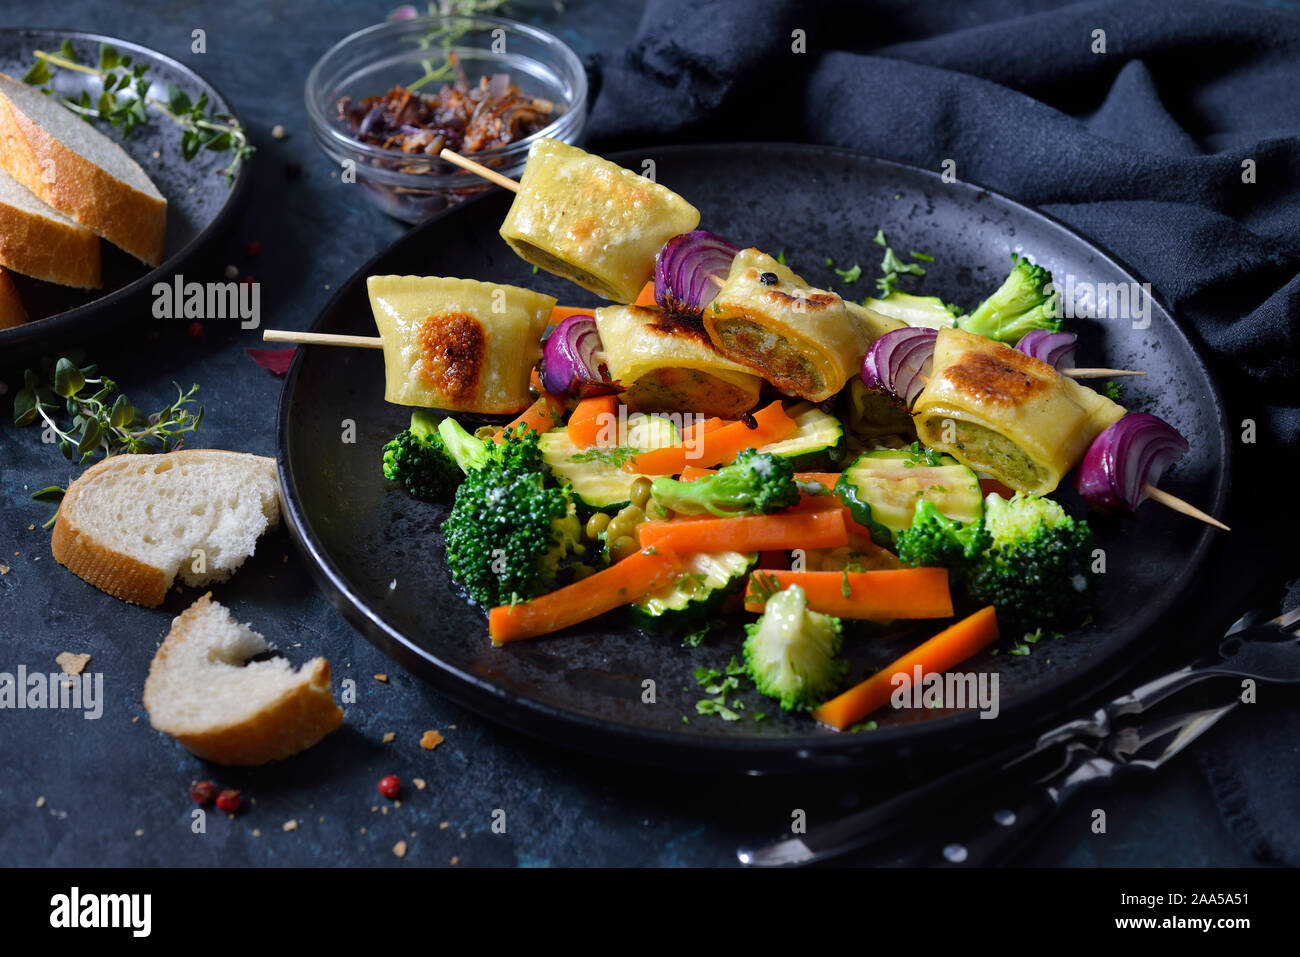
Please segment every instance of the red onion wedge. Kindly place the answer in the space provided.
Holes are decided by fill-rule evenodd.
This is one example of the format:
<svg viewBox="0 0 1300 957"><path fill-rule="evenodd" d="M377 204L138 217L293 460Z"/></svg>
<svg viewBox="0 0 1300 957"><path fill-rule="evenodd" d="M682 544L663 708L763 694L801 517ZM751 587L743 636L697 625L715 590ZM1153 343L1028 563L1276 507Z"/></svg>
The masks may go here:
<svg viewBox="0 0 1300 957"><path fill-rule="evenodd" d="M1058 370L1075 367L1075 350L1078 337L1072 333L1035 329L1025 334L1016 345L1017 350L1051 365Z"/></svg>
<svg viewBox="0 0 1300 957"><path fill-rule="evenodd" d="M609 380L604 364L596 360L596 353L601 350L602 344L593 315L575 314L566 318L556 327L544 344L541 376L543 385L548 392L574 397L585 397L617 391L617 384Z"/></svg>
<svg viewBox="0 0 1300 957"><path fill-rule="evenodd" d="M1155 486L1166 468L1189 450L1189 445L1186 439L1165 421L1150 413L1129 413L1096 437L1086 453L1076 476L1076 488L1086 500L1101 507L1134 510L1147 496L1146 485Z"/></svg>
<svg viewBox="0 0 1300 957"><path fill-rule="evenodd" d="M873 342L862 362L861 379L868 387L881 390L901 400L908 409L925 386L931 370L932 358L938 330L921 327L909 327L888 332Z"/></svg>
<svg viewBox="0 0 1300 957"><path fill-rule="evenodd" d="M740 248L705 230L697 230L671 238L657 253L654 274L654 297L657 305L669 312L684 315L700 316L706 304L714 299L717 287L711 280L711 276L726 277Z"/></svg>

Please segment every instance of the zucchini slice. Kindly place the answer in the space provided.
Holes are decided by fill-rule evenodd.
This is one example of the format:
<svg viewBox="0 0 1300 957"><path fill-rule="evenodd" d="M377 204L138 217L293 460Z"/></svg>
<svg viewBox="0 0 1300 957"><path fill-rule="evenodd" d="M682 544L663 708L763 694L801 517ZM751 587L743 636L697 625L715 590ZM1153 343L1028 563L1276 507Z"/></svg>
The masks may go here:
<svg viewBox="0 0 1300 957"><path fill-rule="evenodd" d="M923 451L885 449L863 453L843 472L835 490L849 508L854 520L870 529L873 540L884 547L892 544L895 533L911 525L918 501L929 499L944 516L965 523L979 520L983 513L983 497L976 473L949 456Z"/></svg>
<svg viewBox="0 0 1300 957"><path fill-rule="evenodd" d="M824 467L837 465L842 458L845 442L845 434L840 420L810 403L804 402L790 408L786 411L795 421L798 431L789 438L763 446L758 451L790 458L796 471L818 470Z"/></svg>
<svg viewBox="0 0 1300 957"><path fill-rule="evenodd" d="M639 600L629 607L633 622L647 632L662 633L690 626L719 611L726 598L744 586L750 571L757 563L758 553L729 552L697 553L687 557L682 574L668 586Z"/></svg>
<svg viewBox="0 0 1300 957"><path fill-rule="evenodd" d="M559 481L568 481L580 503L590 509L613 514L630 503L630 488L640 475L623 471L621 466L632 453L680 443L680 433L672 421L662 416L634 414L629 416L626 435L627 446L603 449L599 448L581 449L573 445L564 426L549 430L539 438L539 447L543 458Z"/></svg>

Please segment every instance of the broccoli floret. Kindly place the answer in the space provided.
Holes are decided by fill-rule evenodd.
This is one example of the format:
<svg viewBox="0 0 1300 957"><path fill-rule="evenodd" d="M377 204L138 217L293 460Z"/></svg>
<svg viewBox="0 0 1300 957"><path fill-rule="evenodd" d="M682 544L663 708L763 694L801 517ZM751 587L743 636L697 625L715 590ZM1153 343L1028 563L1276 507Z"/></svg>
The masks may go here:
<svg viewBox="0 0 1300 957"><path fill-rule="evenodd" d="M898 556L901 560L915 566L939 566L949 569L951 582L960 583L966 579L973 561L988 550L992 538L986 530L982 519L968 524L963 524L942 514L931 500L922 500L917 506L911 527L899 531L895 539Z"/></svg>
<svg viewBox="0 0 1300 957"><path fill-rule="evenodd" d="M811 710L833 695L847 672L848 662L838 657L842 639L842 624L840 619L807 610L805 592L800 586L792 585L767 598L763 615L757 622L746 625L747 636L742 647L746 670L759 692L778 699L783 710Z"/></svg>
<svg viewBox="0 0 1300 957"><path fill-rule="evenodd" d="M682 482L667 477L656 479L652 484L651 493L658 504L681 514L712 514L720 516L748 515L774 512L798 504L800 497L791 462L787 458L747 449L739 453L734 462L709 475L691 482Z"/></svg>
<svg viewBox="0 0 1300 957"><path fill-rule="evenodd" d="M384 476L389 480L402 483L413 497L428 501L442 501L450 498L462 477L462 473L453 457L449 454L439 433L439 421L429 412L421 409L412 412L409 427L398 434L383 447L382 467Z"/></svg>
<svg viewBox="0 0 1300 957"><path fill-rule="evenodd" d="M499 443L483 443L483 462L467 473L456 494L452 509L443 527L448 567L454 580L479 604L490 607L528 599L543 591L556 579L562 562L571 555L583 553L581 524L577 517L576 502L568 485L556 487L538 449L539 433L521 428Z"/></svg>
<svg viewBox="0 0 1300 957"><path fill-rule="evenodd" d="M990 546L972 564L968 585L969 592L983 603L996 605L1002 626L1027 629L1061 623L1076 623L1085 617L1095 590L1095 577L1091 570L1093 536L1087 521L1076 521L1054 502L1044 497L1018 494L1008 501L992 493L985 500L984 528L990 537Z"/></svg>
<svg viewBox="0 0 1300 957"><path fill-rule="evenodd" d="M1037 329L1059 331L1062 324L1057 306L1059 296L1054 292L1049 295L1045 288L1053 282L1051 273L1041 266L1031 264L1027 259L1012 254L1013 267L1001 287L967 316L957 319L958 327L969 332L1014 345L1027 332Z"/></svg>
<svg viewBox="0 0 1300 957"><path fill-rule="evenodd" d="M481 467L488 459L488 450L484 440L468 433L456 420L449 417L438 426L438 433L448 454L453 458L463 473L467 473L473 469Z"/></svg>

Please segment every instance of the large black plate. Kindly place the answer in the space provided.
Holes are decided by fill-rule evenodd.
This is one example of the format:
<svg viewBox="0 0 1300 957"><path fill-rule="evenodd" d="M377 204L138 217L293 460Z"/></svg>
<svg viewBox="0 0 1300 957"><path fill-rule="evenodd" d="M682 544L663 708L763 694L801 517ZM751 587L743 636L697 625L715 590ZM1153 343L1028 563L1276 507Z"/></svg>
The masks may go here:
<svg viewBox="0 0 1300 957"><path fill-rule="evenodd" d="M229 163L231 154L203 151L187 163L180 152L181 127L151 110L151 121L124 141L109 124L96 120L97 127L121 146L142 167L168 201L164 262L154 269L102 240L102 287L97 290L74 290L11 273L31 321L18 327L0 330L0 354L16 359L130 317L158 280L169 280L231 223L250 186L249 162L242 163L232 185L218 172ZM0 28L0 71L20 78L34 61L32 50L58 51L65 38L70 39L82 63L98 64L100 42L108 43L138 64L147 63L157 97L164 98L167 85L179 87L194 101L205 92L214 113L234 113L232 106L213 85L189 67L161 53L125 40L83 32L28 28ZM83 89L97 95L96 79L67 70L58 70L55 87L62 93L77 94Z"/></svg>
<svg viewBox="0 0 1300 957"><path fill-rule="evenodd" d="M1094 684L1130 660L1154 624L1180 600L1205 556L1210 534L1204 526L1151 504L1139 519L1095 518L1098 543L1105 550L1104 603L1093 625L1041 643L1029 657L983 654L962 669L999 673L1001 719L981 722L973 712L909 711L881 717L879 730L841 735L818 728L806 717L784 715L753 691L743 696L748 715L763 709L768 720L730 722L694 714L702 695L691 673L700 664L719 668L739 646L739 623L709 646L688 650L669 637L646 637L613 616L561 635L493 649L481 613L456 594L444 568L439 529L446 508L414 501L381 478L380 446L405 424L409 410L384 403L383 361L377 351L317 347L298 351L285 385L279 411L279 461L288 523L336 605L372 642L453 698L507 725L585 750L683 767L770 770L843 767L880 757L970 743L1009 731L1067 701L1066 692ZM919 249L936 256L923 289L970 307L1005 277L1011 251L1025 251L1064 279L1127 283L1135 278L1114 259L1052 219L974 185L942 183L933 173L841 150L772 144L655 148L612 157L632 169L653 158L658 179L698 205L707 227L740 243L778 251L807 279L864 295L869 277L848 288L823 264L831 256L842 266L861 259L866 277L873 276L881 250L871 240L879 226L900 250ZM1191 451L1161 484L1215 512L1226 497L1229 452L1220 397L1205 365L1169 313L1155 304L1146 330L1118 320L1077 320L1083 364L1147 369L1150 375L1127 381L1125 404L1164 416L1191 440ZM578 305L590 299L574 286L532 270L510 252L496 231L511 199L499 192L465 204L409 232L354 275L327 306L314 327L319 332L375 334L364 281L371 274L455 275L529 286ZM910 641L854 641L851 651L863 663L882 666ZM643 680L655 681L656 704L642 703ZM1071 490L1061 491L1067 505L1082 511ZM341 441L350 423L355 423L356 442Z"/></svg>

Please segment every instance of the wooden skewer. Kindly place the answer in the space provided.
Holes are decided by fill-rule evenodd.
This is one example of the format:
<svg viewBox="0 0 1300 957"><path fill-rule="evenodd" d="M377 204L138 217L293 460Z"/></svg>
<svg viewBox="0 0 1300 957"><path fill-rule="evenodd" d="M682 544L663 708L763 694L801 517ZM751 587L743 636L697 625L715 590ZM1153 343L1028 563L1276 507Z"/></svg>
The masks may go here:
<svg viewBox="0 0 1300 957"><path fill-rule="evenodd" d="M508 190L518 193L520 186L517 182L491 169L465 157L447 148L443 148L439 153L439 157Z"/></svg>
<svg viewBox="0 0 1300 957"><path fill-rule="evenodd" d="M304 332L285 330L266 329L263 334L264 341L275 342L337 346L378 349L382 349L382 338L374 337Z"/></svg>
<svg viewBox="0 0 1300 957"><path fill-rule="evenodd" d="M1145 371L1114 369L1106 368L1065 368L1060 370L1061 373L1076 379L1087 379L1147 375Z"/></svg>
<svg viewBox="0 0 1300 957"><path fill-rule="evenodd" d="M1143 489L1149 498L1173 510L1189 516L1225 531L1231 531L1228 526L1176 496L1162 490L1148 482L1144 484Z"/></svg>
<svg viewBox="0 0 1300 957"><path fill-rule="evenodd" d="M376 337L316 333L268 329L263 332L264 341L273 342L382 349L382 338ZM1146 482L1144 489L1149 498L1174 510L1226 531L1230 531L1229 527L1181 499ZM593 357L600 362L606 361L606 354L598 350Z"/></svg>

